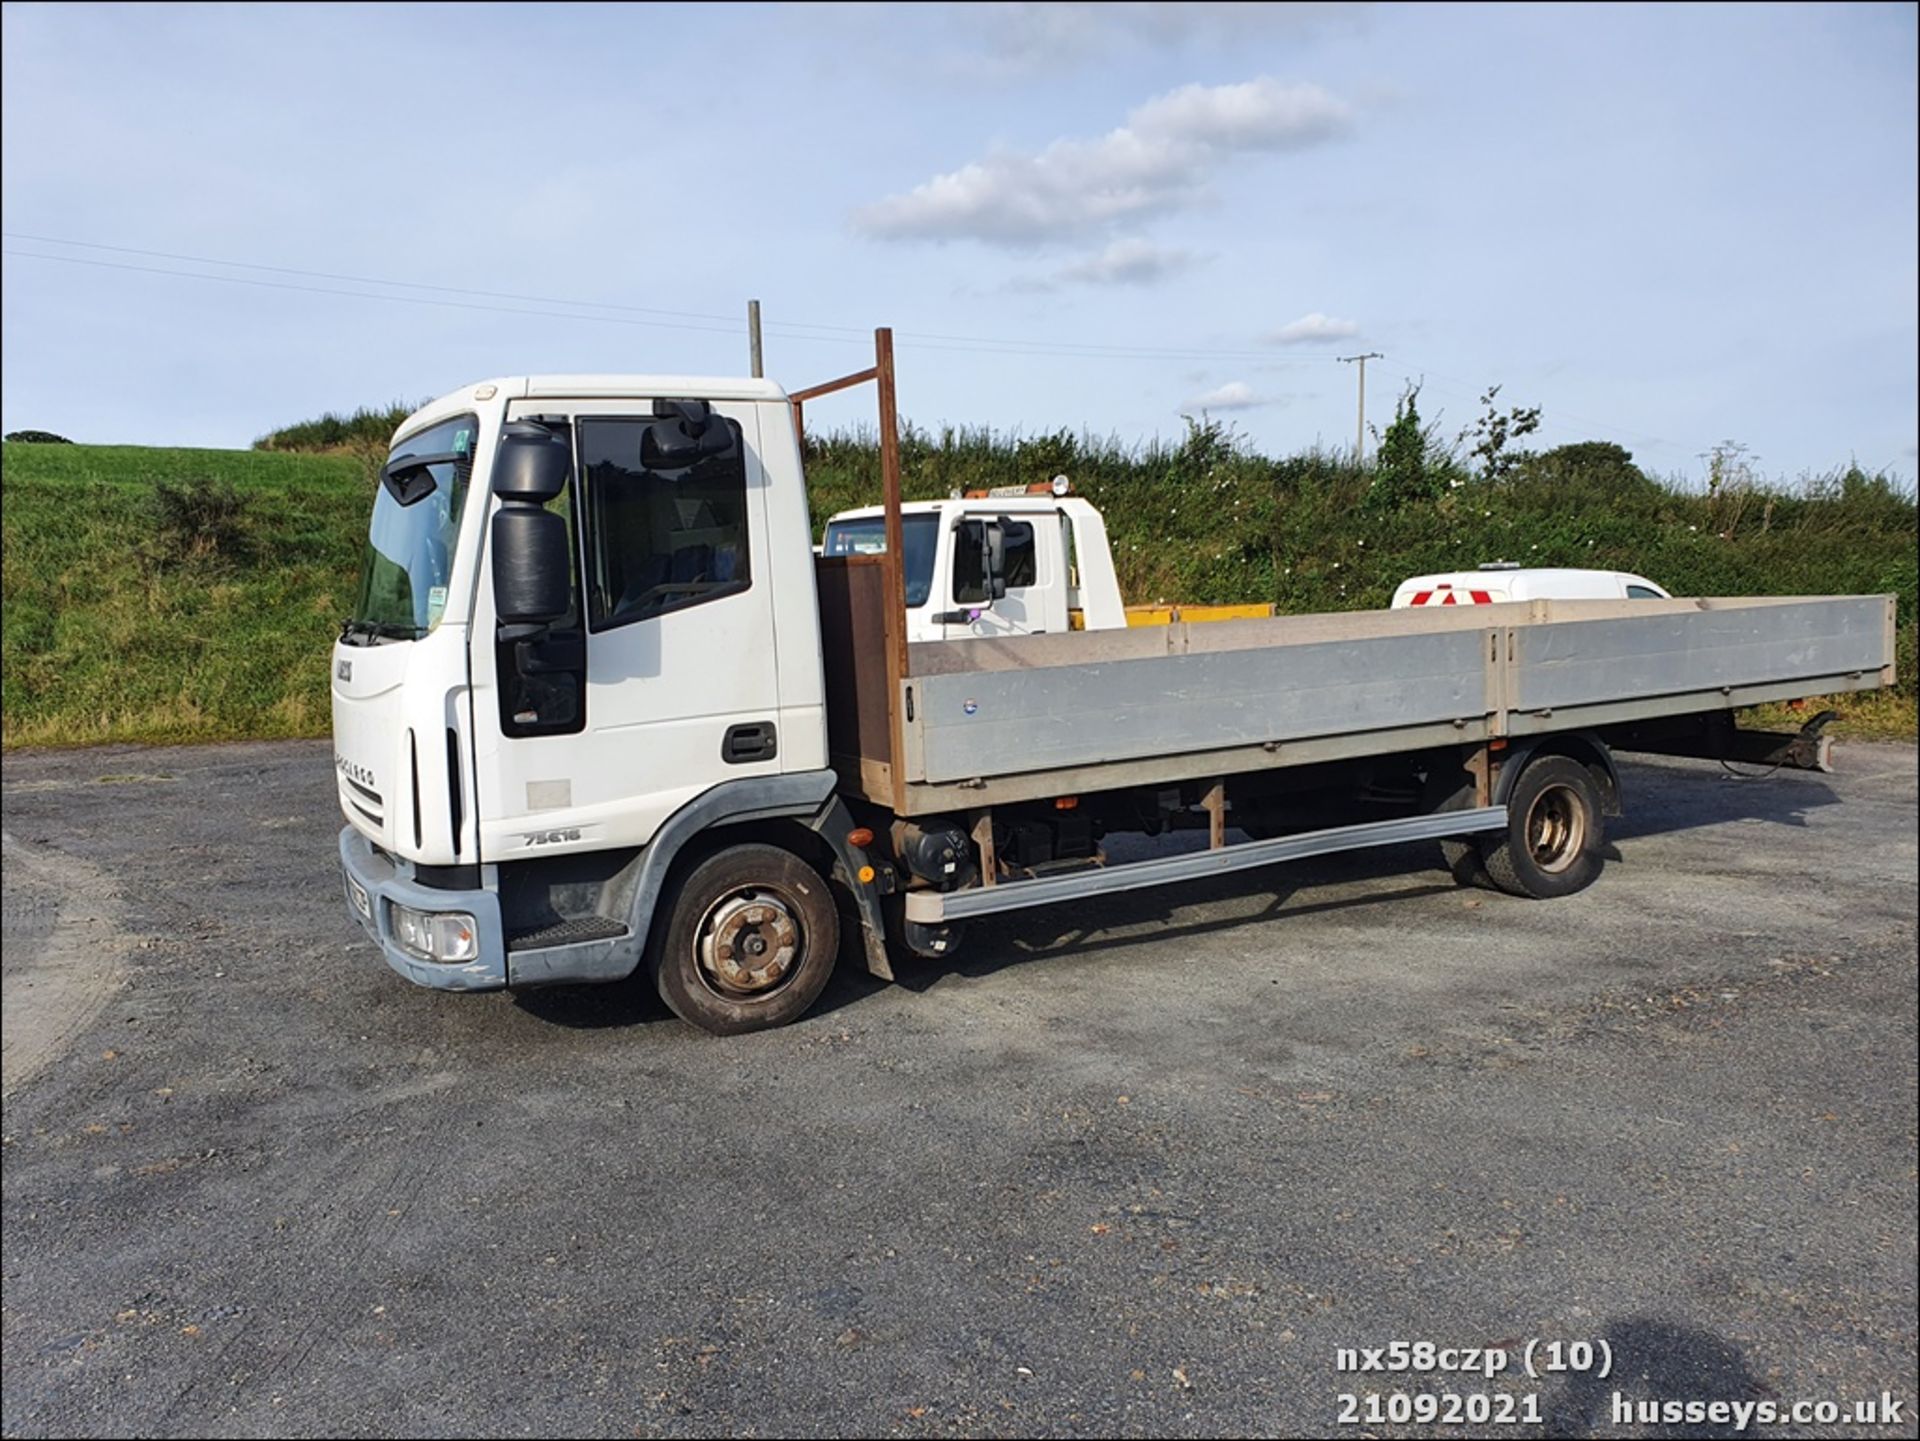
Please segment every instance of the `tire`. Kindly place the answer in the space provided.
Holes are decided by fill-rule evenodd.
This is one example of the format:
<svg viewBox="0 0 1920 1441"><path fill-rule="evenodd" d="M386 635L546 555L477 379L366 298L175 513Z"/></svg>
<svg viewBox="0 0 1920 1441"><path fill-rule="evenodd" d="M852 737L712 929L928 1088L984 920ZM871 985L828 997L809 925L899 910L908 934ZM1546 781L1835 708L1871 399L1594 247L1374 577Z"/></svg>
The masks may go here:
<svg viewBox="0 0 1920 1441"><path fill-rule="evenodd" d="M1477 791L1472 777L1457 769L1437 766L1428 776L1424 806L1425 810L1433 813L1474 808L1477 804ZM1443 838L1439 843L1443 862L1456 884L1465 887L1488 888L1492 883L1483 861L1481 840L1473 836Z"/></svg>
<svg viewBox="0 0 1920 1441"><path fill-rule="evenodd" d="M1506 832L1481 848L1488 876L1497 888L1520 897L1548 899L1571 895L1590 886L1602 870L1603 802L1589 768L1568 757L1549 755L1531 762L1521 774L1506 801L1510 818Z"/></svg>
<svg viewBox="0 0 1920 1441"><path fill-rule="evenodd" d="M799 1018L816 1001L833 970L839 943L839 916L827 881L807 863L789 851L765 844L742 844L717 852L695 866L678 888L669 917L656 930L647 963L661 998L679 1018L712 1034L733 1035L780 1026Z"/></svg>
<svg viewBox="0 0 1920 1441"><path fill-rule="evenodd" d="M1469 838L1448 838L1439 842L1443 863L1458 886L1474 888L1486 888L1492 884L1483 858L1479 841Z"/></svg>

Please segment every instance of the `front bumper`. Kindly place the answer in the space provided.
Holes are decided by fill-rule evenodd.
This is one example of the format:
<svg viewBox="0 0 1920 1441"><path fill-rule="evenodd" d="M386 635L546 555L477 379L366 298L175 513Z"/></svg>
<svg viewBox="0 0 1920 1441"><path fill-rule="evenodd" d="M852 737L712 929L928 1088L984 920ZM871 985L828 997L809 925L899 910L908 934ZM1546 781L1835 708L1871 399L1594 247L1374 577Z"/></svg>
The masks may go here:
<svg viewBox="0 0 1920 1441"><path fill-rule="evenodd" d="M443 990L466 991L498 989L507 985L506 949L497 894L487 890L445 890L416 884L411 864L382 854L359 832L351 826L342 828L339 839L345 905L379 948L391 968L415 984ZM390 902L425 911L458 911L470 913L476 921L480 955L471 962L444 964L423 960L404 950L393 936L388 906Z"/></svg>

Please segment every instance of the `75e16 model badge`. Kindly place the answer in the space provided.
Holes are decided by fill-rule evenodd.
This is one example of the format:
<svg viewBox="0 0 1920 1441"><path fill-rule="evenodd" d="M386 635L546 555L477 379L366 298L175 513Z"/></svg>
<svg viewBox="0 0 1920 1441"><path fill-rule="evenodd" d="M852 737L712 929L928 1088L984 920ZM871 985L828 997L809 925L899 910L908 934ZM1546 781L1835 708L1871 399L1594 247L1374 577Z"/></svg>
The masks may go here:
<svg viewBox="0 0 1920 1441"><path fill-rule="evenodd" d="M349 780L364 786L370 787L374 786L374 776L370 768L357 764L336 752L335 760L337 771Z"/></svg>

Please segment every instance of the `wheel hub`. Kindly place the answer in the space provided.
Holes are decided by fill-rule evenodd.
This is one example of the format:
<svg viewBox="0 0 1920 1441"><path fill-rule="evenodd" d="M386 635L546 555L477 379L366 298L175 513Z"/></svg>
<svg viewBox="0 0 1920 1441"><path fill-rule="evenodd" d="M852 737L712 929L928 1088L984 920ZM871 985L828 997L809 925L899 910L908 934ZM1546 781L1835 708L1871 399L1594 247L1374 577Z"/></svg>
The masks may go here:
<svg viewBox="0 0 1920 1441"><path fill-rule="evenodd" d="M1578 858L1584 846L1586 826L1585 811L1577 796L1565 787L1553 786L1541 792L1529 810L1527 825L1527 841L1533 860L1544 872L1557 873L1566 869Z"/></svg>
<svg viewBox="0 0 1920 1441"><path fill-rule="evenodd" d="M757 995L775 989L789 978L801 954L801 935L797 920L784 901L768 892L742 890L723 898L710 910L701 927L697 944L701 967L707 979L719 989L737 994Z"/></svg>

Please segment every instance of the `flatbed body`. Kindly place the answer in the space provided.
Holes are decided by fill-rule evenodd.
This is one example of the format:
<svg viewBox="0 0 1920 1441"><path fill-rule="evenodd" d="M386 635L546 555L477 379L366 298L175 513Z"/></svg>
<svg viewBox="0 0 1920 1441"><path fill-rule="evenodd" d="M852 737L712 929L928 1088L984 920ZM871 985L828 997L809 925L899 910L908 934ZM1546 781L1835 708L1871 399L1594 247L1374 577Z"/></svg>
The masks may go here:
<svg viewBox="0 0 1920 1441"><path fill-rule="evenodd" d="M906 645L888 632L879 559L837 558L820 561L830 758L845 793L915 815L1564 731L1631 724L1892 684L1895 602L1892 596L1528 602L1433 610L1367 611Z"/></svg>

